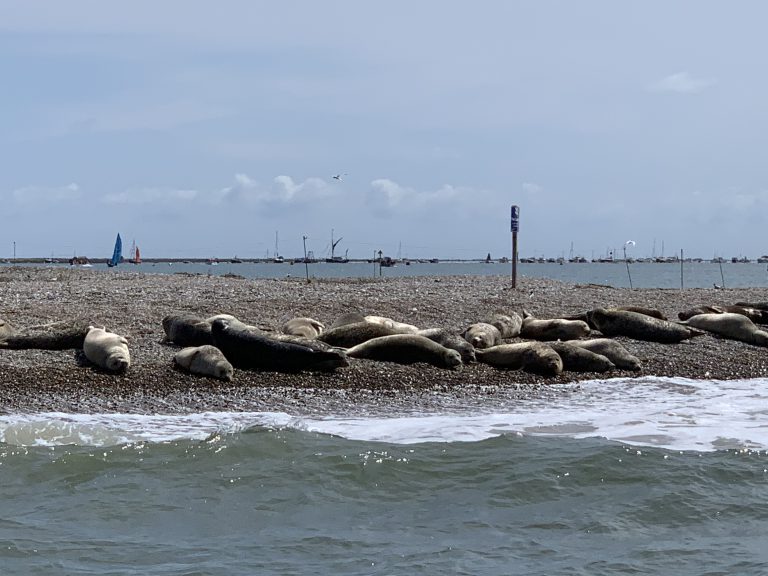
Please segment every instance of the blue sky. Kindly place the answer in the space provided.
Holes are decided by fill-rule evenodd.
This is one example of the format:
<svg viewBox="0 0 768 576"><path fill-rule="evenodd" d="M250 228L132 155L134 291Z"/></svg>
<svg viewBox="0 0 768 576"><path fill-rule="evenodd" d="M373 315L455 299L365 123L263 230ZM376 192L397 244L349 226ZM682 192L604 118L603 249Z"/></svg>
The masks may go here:
<svg viewBox="0 0 768 576"><path fill-rule="evenodd" d="M274 252L277 232L280 252L288 257L301 255L303 234L315 255L326 255L332 228L350 257L366 258L379 249L394 256L457 258L499 257L510 253L509 211L512 204L521 206L520 256L567 256L570 250L590 258L634 240L634 256L684 251L696 257L768 254L768 162L768 77L763 73L768 5L758 2L453 2L253 1L21 2L0 2L0 155L0 258L11 256L15 241L18 256L109 256L116 232L141 246L144 257L261 257Z"/></svg>

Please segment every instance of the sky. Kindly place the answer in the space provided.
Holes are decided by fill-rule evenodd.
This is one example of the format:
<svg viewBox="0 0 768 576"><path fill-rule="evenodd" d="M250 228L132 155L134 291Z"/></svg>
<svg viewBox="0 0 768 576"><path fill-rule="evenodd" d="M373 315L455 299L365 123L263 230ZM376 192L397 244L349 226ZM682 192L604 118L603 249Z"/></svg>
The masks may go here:
<svg viewBox="0 0 768 576"><path fill-rule="evenodd" d="M757 256L768 253L768 77L766 71L768 4L763 2L655 1L510 1L394 0L383 2L286 0L282 2L169 0L114 3L97 0L0 1L0 258L16 257L109 257L118 231L127 245L136 242L145 258L230 257L301 256L304 242L318 258L328 255L331 235L340 240L335 253L366 259L377 253L413 258L496 258L511 254L510 206L520 206L519 256L600 256L627 248L629 256Z"/></svg>

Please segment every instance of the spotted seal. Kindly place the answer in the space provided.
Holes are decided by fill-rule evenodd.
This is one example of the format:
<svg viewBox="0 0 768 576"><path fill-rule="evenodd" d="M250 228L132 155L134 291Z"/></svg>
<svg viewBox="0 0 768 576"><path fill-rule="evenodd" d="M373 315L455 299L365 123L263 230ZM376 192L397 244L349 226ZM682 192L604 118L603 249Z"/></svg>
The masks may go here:
<svg viewBox="0 0 768 576"><path fill-rule="evenodd" d="M502 339L509 339L514 338L520 335L523 322L523 318L518 313L514 312L508 314L497 312L487 318L484 322L493 325L499 330Z"/></svg>
<svg viewBox="0 0 768 576"><path fill-rule="evenodd" d="M418 332L419 328L415 325L399 322L387 317L372 315L368 315L363 318L368 322L382 324L393 329L398 333L405 334Z"/></svg>
<svg viewBox="0 0 768 576"><path fill-rule="evenodd" d="M378 337L399 334L396 330L384 324L366 322L362 321L333 327L319 335L317 339L330 345L350 348L371 339Z"/></svg>
<svg viewBox="0 0 768 576"><path fill-rule="evenodd" d="M461 355L462 361L465 365L476 361L474 348L471 344L455 332L442 328L420 329L417 334L426 337L435 342L447 348L455 350Z"/></svg>

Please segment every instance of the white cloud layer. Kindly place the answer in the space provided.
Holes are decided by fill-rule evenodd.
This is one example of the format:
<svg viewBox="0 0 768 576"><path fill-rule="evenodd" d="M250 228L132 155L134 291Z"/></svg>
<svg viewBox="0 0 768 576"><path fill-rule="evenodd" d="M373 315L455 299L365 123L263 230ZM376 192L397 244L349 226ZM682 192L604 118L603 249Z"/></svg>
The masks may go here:
<svg viewBox="0 0 768 576"><path fill-rule="evenodd" d="M701 92L705 89L716 84L717 80L713 78L698 78L685 71L669 75L649 85L648 89L653 92L670 93L697 93Z"/></svg>

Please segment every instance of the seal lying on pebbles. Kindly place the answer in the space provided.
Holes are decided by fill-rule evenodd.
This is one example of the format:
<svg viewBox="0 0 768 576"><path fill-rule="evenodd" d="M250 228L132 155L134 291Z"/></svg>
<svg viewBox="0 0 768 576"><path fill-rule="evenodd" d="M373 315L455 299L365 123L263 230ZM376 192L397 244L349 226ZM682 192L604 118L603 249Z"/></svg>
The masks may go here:
<svg viewBox="0 0 768 576"><path fill-rule="evenodd" d="M3 338L12 334L13 330L10 324L4 320L0 318L0 342Z"/></svg>
<svg viewBox="0 0 768 576"><path fill-rule="evenodd" d="M231 320L238 320L235 316L228 314L220 314L205 318L200 317L190 313L181 313L166 316L162 319L162 323L166 336L164 341L173 343L180 346L189 347L199 346L213 343L211 328L213 322L218 319ZM260 331L255 327L249 327L256 331Z"/></svg>
<svg viewBox="0 0 768 576"><path fill-rule="evenodd" d="M751 303L747 302L736 302L735 305L759 309L768 311L768 301L764 302L755 302Z"/></svg>
<svg viewBox="0 0 768 576"><path fill-rule="evenodd" d="M736 305L712 306L703 305L678 313L679 320L687 320L696 315L716 313L733 313L740 314L748 318L753 322L757 324L768 324L768 310L763 310L756 308Z"/></svg>
<svg viewBox="0 0 768 576"><path fill-rule="evenodd" d="M502 339L507 339L514 338L520 335L523 319L520 315L515 312L510 313L512 314L496 313L489 317L484 322L495 326L500 332Z"/></svg>
<svg viewBox="0 0 768 576"><path fill-rule="evenodd" d="M80 318L60 321L47 324L34 326L10 332L8 335L0 337L0 348L15 349L44 349L51 350L82 349L84 341L89 330L90 324L87 320Z"/></svg>
<svg viewBox="0 0 768 576"><path fill-rule="evenodd" d="M687 325L714 333L724 338L735 340L758 346L768 347L768 332L761 330L747 317L736 313L717 313L713 314L702 314L693 316L684 322Z"/></svg>
<svg viewBox="0 0 768 576"><path fill-rule="evenodd" d="M631 311L662 320L667 320L667 317L660 311L656 309L629 305L624 306L620 306L604 308L608 310L616 310ZM580 314L565 316L564 319L575 320L581 320L588 323L591 329L597 329L597 327L591 324L588 318L589 310Z"/></svg>
<svg viewBox="0 0 768 576"><path fill-rule="evenodd" d="M230 382L233 378L233 366L219 349L211 345L203 345L196 347L188 347L181 350L175 354L173 360L175 365L191 373L205 376L209 376Z"/></svg>
<svg viewBox="0 0 768 576"><path fill-rule="evenodd" d="M393 329L398 333L402 334L415 333L420 329L414 325L413 325L396 321L390 318L386 317L372 315L364 316L366 322L382 324Z"/></svg>
<svg viewBox="0 0 768 576"><path fill-rule="evenodd" d="M365 316L358 312L349 312L337 317L331 325L330 328L334 328L345 325L349 324L365 322Z"/></svg>
<svg viewBox="0 0 768 576"><path fill-rule="evenodd" d="M530 314L524 311L523 317L524 317L520 336L524 338L543 341L566 340L578 339L589 335L590 331L590 327L586 322L579 320L568 320L559 318L549 319L537 319Z"/></svg>
<svg viewBox="0 0 768 576"><path fill-rule="evenodd" d="M316 371L327 371L349 365L344 351L332 349L321 349L319 343L317 347L298 343L278 340L256 332L242 322L219 318L212 323L212 333L214 344L235 367L241 368L281 372Z"/></svg>
<svg viewBox="0 0 768 576"><path fill-rule="evenodd" d="M563 361L557 352L550 346L541 342L520 342L522 343L503 344L475 351L478 361L499 368L516 370L521 369L525 371L546 376L554 376L563 372Z"/></svg>
<svg viewBox="0 0 768 576"><path fill-rule="evenodd" d="M595 325L597 329L606 337L623 336L639 340L663 343L679 343L680 341L703 335L703 331L687 326L655 318L635 312L630 311L602 309L598 308L588 312L590 323Z"/></svg>
<svg viewBox="0 0 768 576"><path fill-rule="evenodd" d="M502 342L501 331L495 326L484 322L480 322L471 325L465 329L461 336L476 349L483 349L495 346Z"/></svg>
<svg viewBox="0 0 768 576"><path fill-rule="evenodd" d="M576 346L607 357L617 368L622 369L637 371L641 370L642 366L640 359L633 355L622 345L618 342L609 338L597 338L585 340L572 340L567 342L572 346Z"/></svg>
<svg viewBox="0 0 768 576"><path fill-rule="evenodd" d="M390 335L399 334L396 330L383 324L373 323L362 321L333 327L319 335L317 339L333 346L338 346L346 348L350 348L373 338Z"/></svg>
<svg viewBox="0 0 768 576"><path fill-rule="evenodd" d="M301 336L307 338L315 338L322 333L325 327L322 323L311 318L299 317L290 320L283 324L281 330L284 334L296 336Z"/></svg>
<svg viewBox="0 0 768 576"><path fill-rule="evenodd" d="M462 359L463 363L468 364L476 361L474 347L459 335L447 329L442 328L420 329L416 334L426 337L435 342L445 347L459 352Z"/></svg>
<svg viewBox="0 0 768 576"><path fill-rule="evenodd" d="M347 350L347 355L353 358L359 358L404 364L427 363L440 368L453 368L462 364L461 355L455 350L449 349L423 336L416 334L396 334L372 339Z"/></svg>
<svg viewBox="0 0 768 576"><path fill-rule="evenodd" d="M105 328L101 328L90 326L83 343L83 353L88 360L97 366L113 372L124 372L130 365L130 357L127 338L114 333L107 332Z"/></svg>
<svg viewBox="0 0 768 576"><path fill-rule="evenodd" d="M566 342L552 342L548 344L558 353L562 360L564 371L585 372L605 372L616 368L613 362L603 355L596 353L584 348L572 345L570 340Z"/></svg>

